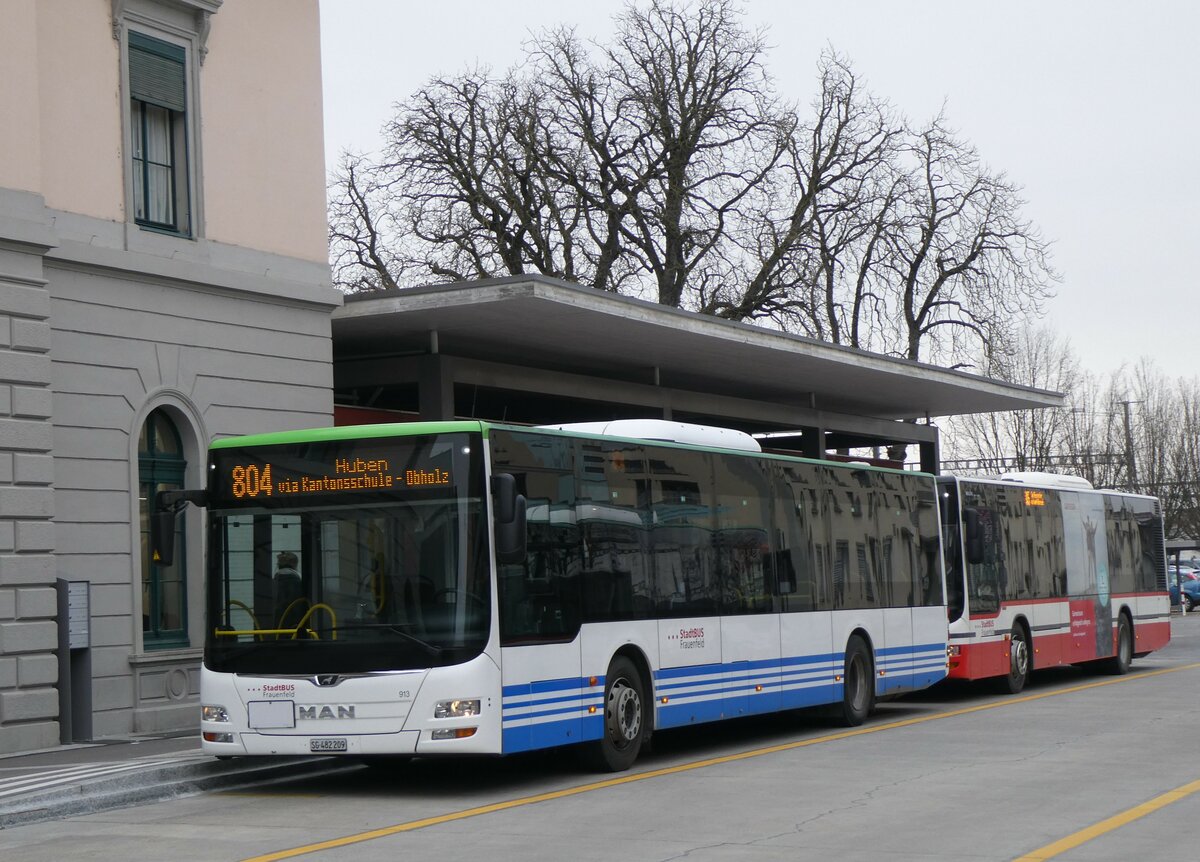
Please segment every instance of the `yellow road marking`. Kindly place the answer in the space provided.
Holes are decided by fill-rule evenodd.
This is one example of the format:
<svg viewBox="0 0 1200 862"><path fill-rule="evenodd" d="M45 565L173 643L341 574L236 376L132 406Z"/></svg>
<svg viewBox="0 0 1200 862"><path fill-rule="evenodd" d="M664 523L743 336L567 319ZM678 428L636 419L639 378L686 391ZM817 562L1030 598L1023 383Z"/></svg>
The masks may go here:
<svg viewBox="0 0 1200 862"><path fill-rule="evenodd" d="M1042 862L1081 845L1093 839L1159 810L1200 790L1200 779L1153 798L1141 804L1079 831L1018 858L1013 862Z"/></svg>
<svg viewBox="0 0 1200 862"><path fill-rule="evenodd" d="M1200 662L1173 668L1168 668L1078 685L1052 691L1003 699L960 709L852 729L809 739L801 740L613 778L578 786L486 805L390 826L248 858L242 862L275 862L325 850L337 848L437 825L660 777L873 733L913 726L929 722L1101 687L1200 667Z"/></svg>

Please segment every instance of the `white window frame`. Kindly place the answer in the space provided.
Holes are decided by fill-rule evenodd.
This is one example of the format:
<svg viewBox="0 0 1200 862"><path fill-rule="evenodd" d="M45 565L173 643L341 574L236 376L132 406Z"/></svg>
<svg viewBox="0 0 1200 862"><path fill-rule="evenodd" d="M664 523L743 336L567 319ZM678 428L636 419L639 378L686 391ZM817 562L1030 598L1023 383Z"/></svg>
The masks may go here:
<svg viewBox="0 0 1200 862"><path fill-rule="evenodd" d="M127 237L132 245L139 243L142 233L160 233L177 239L194 240L204 237L203 164L199 131L201 127L200 100L200 69L207 51L209 19L220 7L224 0L112 0L112 18L113 36L119 43L120 61L121 105L125 214ZM133 113L129 74L129 34L131 30L180 48L184 50L185 106L182 138L187 206L186 224L179 224L180 215L176 212L177 231L137 222L132 151L133 131Z"/></svg>

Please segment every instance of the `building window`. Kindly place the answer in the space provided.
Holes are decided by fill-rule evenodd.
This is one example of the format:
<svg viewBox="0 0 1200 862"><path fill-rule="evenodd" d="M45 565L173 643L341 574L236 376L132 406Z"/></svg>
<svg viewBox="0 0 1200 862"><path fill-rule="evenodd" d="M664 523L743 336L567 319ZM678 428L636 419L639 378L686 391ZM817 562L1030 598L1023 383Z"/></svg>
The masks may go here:
<svg viewBox="0 0 1200 862"><path fill-rule="evenodd" d="M150 557L149 518L157 491L183 488L186 464L182 452L181 440L173 422L162 409L151 412L142 430L139 441L139 499L141 534L143 645L145 649L169 648L188 645L186 626L186 549L181 518L177 519L174 562L165 566L154 563Z"/></svg>
<svg viewBox="0 0 1200 862"><path fill-rule="evenodd" d="M190 223L186 93L186 53L184 48L131 30L128 35L128 68L130 92L130 142L133 209L136 223L142 226L186 235L190 233Z"/></svg>

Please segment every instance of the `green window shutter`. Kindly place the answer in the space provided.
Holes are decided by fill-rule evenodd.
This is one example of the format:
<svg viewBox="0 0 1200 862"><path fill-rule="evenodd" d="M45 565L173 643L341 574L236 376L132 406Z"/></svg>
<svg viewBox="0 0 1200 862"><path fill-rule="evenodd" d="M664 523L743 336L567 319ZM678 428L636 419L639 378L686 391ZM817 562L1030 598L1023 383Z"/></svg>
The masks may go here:
<svg viewBox="0 0 1200 862"><path fill-rule="evenodd" d="M183 48L131 31L129 35L129 79L132 98L172 110L181 112L185 110L185 52Z"/></svg>

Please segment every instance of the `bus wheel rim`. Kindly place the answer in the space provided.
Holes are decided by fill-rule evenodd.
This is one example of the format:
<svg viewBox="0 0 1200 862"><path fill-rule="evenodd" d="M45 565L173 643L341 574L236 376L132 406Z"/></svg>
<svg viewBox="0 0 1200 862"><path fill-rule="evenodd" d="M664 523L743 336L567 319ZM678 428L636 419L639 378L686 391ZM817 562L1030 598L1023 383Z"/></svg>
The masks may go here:
<svg viewBox="0 0 1200 862"><path fill-rule="evenodd" d="M1028 669L1028 648L1023 638L1014 638L1012 645L1013 671L1016 676L1021 677L1027 673Z"/></svg>
<svg viewBox="0 0 1200 862"><path fill-rule="evenodd" d="M614 683L609 695L609 712L608 717L611 737L616 744L623 747L633 742L640 732L641 720L640 698L636 690L622 679Z"/></svg>

